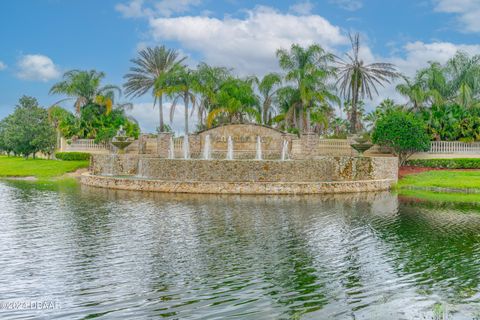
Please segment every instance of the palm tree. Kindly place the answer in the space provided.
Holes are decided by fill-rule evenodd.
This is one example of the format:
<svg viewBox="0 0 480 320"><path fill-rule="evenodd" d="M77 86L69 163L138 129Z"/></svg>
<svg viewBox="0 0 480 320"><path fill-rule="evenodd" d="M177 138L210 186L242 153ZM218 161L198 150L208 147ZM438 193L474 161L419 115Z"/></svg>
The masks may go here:
<svg viewBox="0 0 480 320"><path fill-rule="evenodd" d="M193 84L194 91L200 95L197 107L199 124L199 128L204 128L205 124L204 122L205 116L217 106L217 95L222 85L227 79L231 77L231 70L224 67L214 67L204 63L200 63L197 67L197 69L194 75Z"/></svg>
<svg viewBox="0 0 480 320"><path fill-rule="evenodd" d="M273 117L272 122L279 124L282 129L287 131L292 128L298 129L297 122L297 116L298 112L302 105L302 103L299 91L294 88L290 86L286 86L279 89L277 93L277 102L279 113L277 116Z"/></svg>
<svg viewBox="0 0 480 320"><path fill-rule="evenodd" d="M189 135L189 125L188 121L189 117L188 112L190 102L192 106L192 114L195 109L196 101L195 93L193 88L194 84L195 73L193 71L182 65L176 64L170 71L161 75L155 83L154 91L157 96L161 96L165 94L173 99L170 111L170 121L173 121L173 117L175 112L176 106L181 98L183 100L184 106L185 135Z"/></svg>
<svg viewBox="0 0 480 320"><path fill-rule="evenodd" d="M118 86L110 85L100 86L102 80L105 76L104 72L100 72L93 70L88 71L76 70L67 71L63 76L63 80L53 85L49 92L51 94L61 94L69 96L69 98L63 99L53 104L55 105L60 103L63 101L71 99L75 99L74 105L77 113L80 113L81 108L85 105L95 103L105 105L108 114L114 104L115 94L121 95L121 90Z"/></svg>
<svg viewBox="0 0 480 320"><path fill-rule="evenodd" d="M218 123L242 123L246 120L249 121L254 120L260 123L260 113L258 99L253 90L252 85L253 83L251 78L245 79L231 77L223 82L216 96L217 105L209 113L207 117L207 127L211 127L215 121Z"/></svg>
<svg viewBox="0 0 480 320"><path fill-rule="evenodd" d="M350 127L351 133L356 133L357 123L357 108L358 102L366 97L372 99L374 93L378 95L377 85L385 86L384 83L389 83L395 78L399 76L394 65L390 63L377 62L377 63L366 64L359 56L360 44L358 32L353 38L350 34L352 49L352 53L346 54L347 60L338 59L338 76L337 85L339 85L340 94L348 101L350 101L352 109L352 115L350 121Z"/></svg>
<svg viewBox="0 0 480 320"><path fill-rule="evenodd" d="M403 77L405 83L401 83L396 86L396 91L405 97L409 99L408 104L410 104L412 111L417 112L424 107L427 102L432 98L435 99L438 97L438 93L434 90L430 90L422 85L421 81L417 78L413 81L406 77Z"/></svg>
<svg viewBox="0 0 480 320"><path fill-rule="evenodd" d="M467 53L460 51L446 63L445 70L448 79L451 79L450 83L451 91L464 98L460 98L458 101L465 102L465 98L469 99L470 97L472 101L475 96L477 99L480 92L480 55L476 55L470 58ZM472 102L471 100L466 102Z"/></svg>
<svg viewBox="0 0 480 320"><path fill-rule="evenodd" d="M429 93L431 96L431 103L436 104L442 104L448 101L451 101L455 95L455 90L453 90L451 85L448 80L446 74L445 69L440 63L436 62L430 62L428 67L418 71L416 76L417 82L419 82L424 91Z"/></svg>
<svg viewBox="0 0 480 320"><path fill-rule="evenodd" d="M261 97L261 120L262 124L267 124L269 121L271 113L270 111L272 107L277 93L280 86L282 82L281 76L276 73L269 73L264 76L261 80L255 77L255 82L257 86L258 91Z"/></svg>
<svg viewBox="0 0 480 320"><path fill-rule="evenodd" d="M308 132L310 128L310 110L313 108L316 101L335 100L335 96L331 92L331 88L325 84L329 78L334 74L334 68L329 65L334 61L334 56L326 51L320 46L315 44L308 47L304 48L294 43L289 50L281 49L277 50L277 56L281 68L286 71L285 79L294 83L300 94L301 102L298 115L299 119L297 124L300 132L303 132L304 122L306 122ZM303 115L306 110L306 120Z"/></svg>
<svg viewBox="0 0 480 320"><path fill-rule="evenodd" d="M152 94L154 95L154 108L158 98L159 106L159 131L164 132L163 105L163 94L157 95L153 94L155 83L162 75L169 72L174 66L183 62L186 58L179 58L179 53L173 49L168 49L164 46L157 46L153 48L148 47L138 52L139 57L131 60L133 65L130 69L130 73L125 75L126 82L124 85L126 95L132 97L138 97L143 95L152 90Z"/></svg>

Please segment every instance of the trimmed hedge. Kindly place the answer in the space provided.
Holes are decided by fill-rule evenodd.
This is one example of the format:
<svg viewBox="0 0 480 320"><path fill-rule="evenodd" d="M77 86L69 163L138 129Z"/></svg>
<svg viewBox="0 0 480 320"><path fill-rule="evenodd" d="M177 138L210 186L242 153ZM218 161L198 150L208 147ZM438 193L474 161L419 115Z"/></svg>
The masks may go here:
<svg viewBox="0 0 480 320"><path fill-rule="evenodd" d="M91 155L89 153L79 152L59 152L55 153L55 158L59 160L68 161L83 161L90 160Z"/></svg>
<svg viewBox="0 0 480 320"><path fill-rule="evenodd" d="M453 169L480 169L480 158L455 158L453 159L421 159L411 160L407 161L406 166L422 167L440 168Z"/></svg>

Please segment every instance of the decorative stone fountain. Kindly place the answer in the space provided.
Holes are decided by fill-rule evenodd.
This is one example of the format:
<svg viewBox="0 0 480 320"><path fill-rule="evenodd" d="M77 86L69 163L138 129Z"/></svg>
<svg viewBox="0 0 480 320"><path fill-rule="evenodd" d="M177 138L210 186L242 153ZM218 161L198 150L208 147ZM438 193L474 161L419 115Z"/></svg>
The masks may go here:
<svg viewBox="0 0 480 320"><path fill-rule="evenodd" d="M370 149L373 145L373 144L369 142L369 138L365 135L360 136L358 135L352 137L353 142L349 143L351 147L358 152L360 157L363 157L365 152Z"/></svg>
<svg viewBox="0 0 480 320"><path fill-rule="evenodd" d="M126 131L123 128L123 126L120 126L119 130L117 132L116 136L112 139L111 143L118 149L118 153L120 154L124 154L127 147L134 142L134 140L126 135Z"/></svg>
<svg viewBox="0 0 480 320"><path fill-rule="evenodd" d="M317 143L318 139L309 135L295 136L266 126L251 124L231 124L210 129L183 138L183 153L170 134L158 135L157 140L157 154L132 153L128 154L92 154L90 172L82 175L81 180L84 185L117 189L165 192L192 193L249 194L313 194L388 190L398 179L398 161L396 157L354 156L350 154L335 156L325 155ZM372 146L367 136L350 137L349 142L361 155ZM122 152L132 142L121 128L112 143Z"/></svg>

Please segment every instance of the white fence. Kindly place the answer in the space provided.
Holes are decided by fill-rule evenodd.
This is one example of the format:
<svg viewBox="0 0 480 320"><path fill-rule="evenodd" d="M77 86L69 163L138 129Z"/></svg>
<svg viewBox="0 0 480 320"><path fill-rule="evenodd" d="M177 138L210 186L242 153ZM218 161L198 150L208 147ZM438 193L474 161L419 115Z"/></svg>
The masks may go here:
<svg viewBox="0 0 480 320"><path fill-rule="evenodd" d="M472 143L456 141L432 141L430 150L426 152L429 154L476 154L480 155L480 142L470 142ZM78 139L67 142L64 138L61 142L61 151L68 151L101 152L107 152L113 150L113 147L108 143L95 143L93 139ZM317 145L319 154L334 155L354 155L358 153L350 147L348 140L344 139L319 139ZM173 139L174 141L174 149L176 154L182 154L183 146L183 137L177 137ZM368 154L375 153L384 153L387 151L375 145L367 151Z"/></svg>
<svg viewBox="0 0 480 320"><path fill-rule="evenodd" d="M451 141L431 141L431 147L429 153L438 154L469 154L480 153L480 142L475 142L467 143L469 142Z"/></svg>
<svg viewBox="0 0 480 320"><path fill-rule="evenodd" d="M107 151L112 149L111 145L108 143L98 143L98 144L92 139L79 139L68 141L68 142L64 139L62 139L61 144L61 150L66 152L71 151Z"/></svg>

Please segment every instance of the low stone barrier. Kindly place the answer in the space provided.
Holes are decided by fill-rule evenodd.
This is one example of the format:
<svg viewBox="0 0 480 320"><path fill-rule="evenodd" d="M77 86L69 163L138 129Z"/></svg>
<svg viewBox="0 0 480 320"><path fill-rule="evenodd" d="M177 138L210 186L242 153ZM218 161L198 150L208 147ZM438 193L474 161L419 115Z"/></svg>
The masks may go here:
<svg viewBox="0 0 480 320"><path fill-rule="evenodd" d="M397 180L397 159L392 157L323 157L314 159L281 161L277 160L192 160L168 159L126 154L128 155L93 155L91 165L90 174L82 176L81 181L87 185L118 189L169 192L200 193L275 194L298 194L352 192L388 190Z"/></svg>

